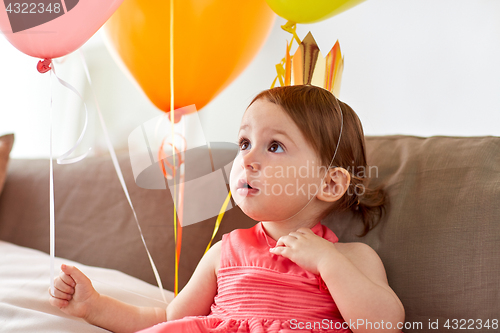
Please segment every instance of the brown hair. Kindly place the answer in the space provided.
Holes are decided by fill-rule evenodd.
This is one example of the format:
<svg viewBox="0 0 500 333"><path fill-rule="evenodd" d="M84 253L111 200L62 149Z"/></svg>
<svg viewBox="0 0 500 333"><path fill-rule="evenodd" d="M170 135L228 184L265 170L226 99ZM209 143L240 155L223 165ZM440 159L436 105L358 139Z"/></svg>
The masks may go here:
<svg viewBox="0 0 500 333"><path fill-rule="evenodd" d="M278 87L263 91L254 98L250 105L259 99L265 99L270 102L279 105L291 118L298 127L306 139L318 154L322 165L328 167L335 152L340 133L341 115L337 105L341 106L343 117L343 128L339 146L333 164L347 170L351 176L351 182L348 189L342 198L335 202L320 218L322 219L334 210L343 211L350 209L361 214L364 230L360 236L366 235L380 220L385 212L385 206L389 201L382 186L375 188L369 188L365 172L367 168L365 149L365 140L362 125L356 113L346 104L340 101L331 93L325 89L309 85L297 85ZM364 189L362 193L359 188Z"/></svg>

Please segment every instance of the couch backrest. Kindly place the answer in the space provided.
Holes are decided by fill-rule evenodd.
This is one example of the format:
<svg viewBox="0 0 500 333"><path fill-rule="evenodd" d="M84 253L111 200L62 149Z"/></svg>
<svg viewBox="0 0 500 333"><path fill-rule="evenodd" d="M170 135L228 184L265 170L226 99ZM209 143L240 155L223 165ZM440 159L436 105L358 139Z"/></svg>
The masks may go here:
<svg viewBox="0 0 500 333"><path fill-rule="evenodd" d="M367 163L378 168L378 177L372 172L373 185L384 184L390 199L387 215L378 226L361 239L354 235L362 230L360 219L353 214L332 215L324 222L334 230L342 241L360 241L368 244L377 251L384 263L390 284L405 306L408 321L423 322L423 331L428 331L428 323L438 321L442 331L446 320L475 319L490 320L500 317L500 137L437 137L425 138L405 136L367 137ZM419 331L406 328L405 332Z"/></svg>
<svg viewBox="0 0 500 333"><path fill-rule="evenodd" d="M438 320L441 326L448 319L492 319L500 316L500 137L436 137L426 138L397 135L366 138L368 163L371 168L372 185L384 184L390 201L386 215L377 227L361 238L356 236L362 226L360 216L354 212L332 214L323 220L344 242L365 242L376 250L384 263L390 284L405 306L407 322L422 322L422 329L406 328L404 332L420 332L427 329L428 322ZM154 284L155 280L134 220L109 157L91 157L73 165L55 165L56 225L56 255L91 265L117 269ZM12 159L4 189L0 197L0 239L49 252L49 235L48 160L20 160ZM173 204L170 192L163 190L148 190L140 188L134 183L128 154L119 154L119 160L146 240L166 288L173 290L174 264ZM184 286L202 255L216 223L214 217L183 228L180 266L180 287ZM233 229L252 227L256 222L245 216L238 207L226 212L216 240ZM234 151L219 149L213 153L233 157Z"/></svg>

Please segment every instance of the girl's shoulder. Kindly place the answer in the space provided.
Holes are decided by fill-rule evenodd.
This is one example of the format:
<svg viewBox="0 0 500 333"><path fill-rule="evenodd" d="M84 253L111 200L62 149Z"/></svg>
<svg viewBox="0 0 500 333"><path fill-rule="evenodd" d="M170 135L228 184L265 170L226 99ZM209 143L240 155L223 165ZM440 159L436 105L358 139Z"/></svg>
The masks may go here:
<svg viewBox="0 0 500 333"><path fill-rule="evenodd" d="M351 254L361 254L361 255L365 252L371 252L371 251L375 252L370 246L364 243L360 242L338 242L334 244L337 246L337 250L341 251L344 255Z"/></svg>
<svg viewBox="0 0 500 333"><path fill-rule="evenodd" d="M374 250L368 245L364 243L360 242L338 242L334 244L338 251L351 260L357 261L372 260L379 257L375 250Z"/></svg>
<svg viewBox="0 0 500 333"><path fill-rule="evenodd" d="M219 268L220 268L220 261L222 245L222 240L219 240L219 241L212 245L207 253L208 255L210 251L210 254L209 259L211 264L214 268L214 272L216 276L217 276Z"/></svg>
<svg viewBox="0 0 500 333"><path fill-rule="evenodd" d="M351 263L368 277L380 283L387 284L387 279L386 272L382 261L376 251L365 243L357 242L342 243L338 242L334 244L338 251L351 261Z"/></svg>

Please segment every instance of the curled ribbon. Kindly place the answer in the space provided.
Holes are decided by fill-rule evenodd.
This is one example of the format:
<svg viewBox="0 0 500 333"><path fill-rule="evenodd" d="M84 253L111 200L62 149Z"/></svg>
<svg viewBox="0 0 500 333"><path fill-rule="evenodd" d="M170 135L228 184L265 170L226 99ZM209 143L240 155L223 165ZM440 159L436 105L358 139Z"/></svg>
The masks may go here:
<svg viewBox="0 0 500 333"><path fill-rule="evenodd" d="M164 151L164 146L166 138L164 138L159 148L158 155L158 161L163 174L166 179L171 179L176 176L176 169L181 167L182 164L184 164L184 160L179 151L177 147L171 143L168 143L168 145L172 146L174 150L176 155L179 156L179 160L176 166L172 165L168 160ZM187 145L185 137L177 133L175 134L179 135L183 139L184 147L188 146ZM166 171L165 164L166 164L168 168L173 172L170 174Z"/></svg>
<svg viewBox="0 0 500 333"><path fill-rule="evenodd" d="M274 88L277 81L279 80L281 86L290 85L291 83L291 59L290 52L293 42L296 41L299 46L301 42L296 32L296 23L292 21L288 21L286 24L281 26L283 30L292 34L292 39L290 43L287 43L286 55L276 66L277 75L272 83L271 88Z"/></svg>
<svg viewBox="0 0 500 333"><path fill-rule="evenodd" d="M281 26L281 27L283 30L292 34L292 44L294 39L297 43L298 44L302 43L301 42L296 33L296 23L292 21L288 21L285 25Z"/></svg>
<svg viewBox="0 0 500 333"><path fill-rule="evenodd" d="M72 148L58 158L57 159L57 164L70 164L75 163L84 159L90 152L91 148L85 153L77 157L71 159L67 159L68 156L72 154L82 141L86 131L88 122L88 110L84 99L78 91L72 86L68 83L57 76L54 65L51 70L61 85L62 85L68 89L73 92L79 97L83 104L85 109L85 121L83 129L77 141Z"/></svg>
<svg viewBox="0 0 500 333"><path fill-rule="evenodd" d="M67 82L60 78L55 71L55 67L51 59L40 60L37 64L37 70L42 74L50 71L54 75L61 85L65 87L71 91L79 97L83 104L85 109L85 123L79 138L72 148L58 158L57 159L58 164L70 164L75 163L82 160L87 156L91 149L90 149L85 153L77 157L71 159L67 159L68 156L72 154L81 143L86 132L88 121L88 110L84 99L78 91L71 85ZM51 91L51 109L52 107L52 89Z"/></svg>

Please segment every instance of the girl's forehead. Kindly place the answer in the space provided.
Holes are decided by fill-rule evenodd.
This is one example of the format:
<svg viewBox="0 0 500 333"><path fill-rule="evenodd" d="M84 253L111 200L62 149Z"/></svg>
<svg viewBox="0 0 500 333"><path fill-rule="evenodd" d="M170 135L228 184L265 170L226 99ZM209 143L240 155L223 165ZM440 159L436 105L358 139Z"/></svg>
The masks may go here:
<svg viewBox="0 0 500 333"><path fill-rule="evenodd" d="M293 130L297 127L291 118L282 110L280 106L265 100L258 100L248 107L243 116L241 121L240 130L244 129L249 130L265 129L286 130Z"/></svg>

